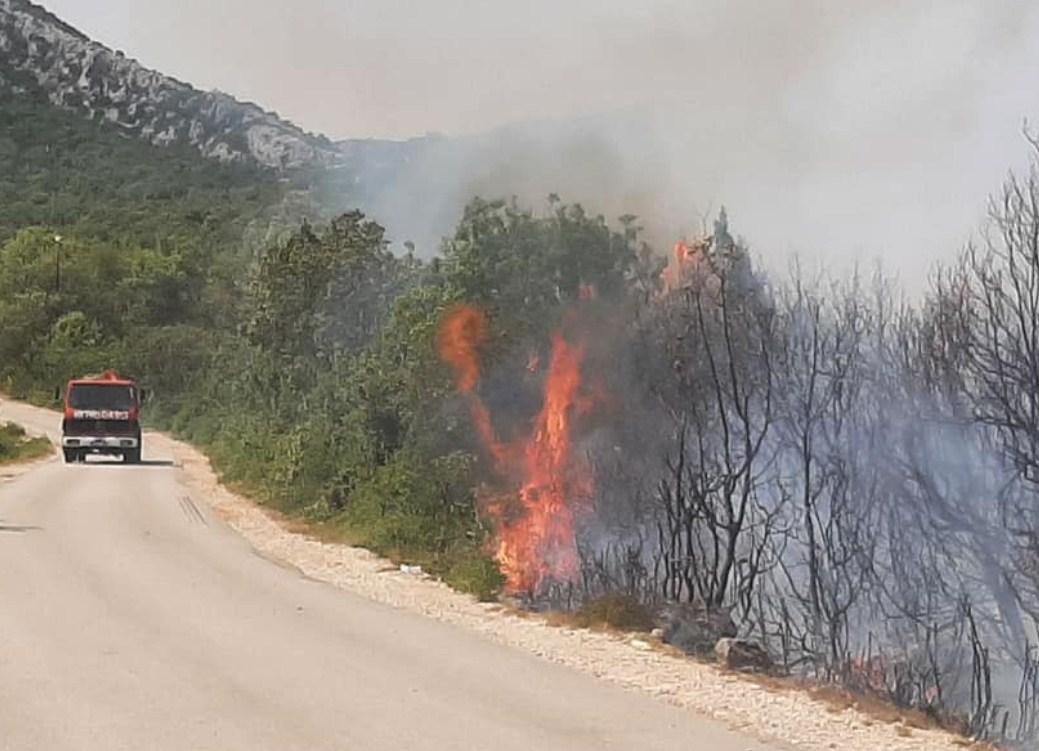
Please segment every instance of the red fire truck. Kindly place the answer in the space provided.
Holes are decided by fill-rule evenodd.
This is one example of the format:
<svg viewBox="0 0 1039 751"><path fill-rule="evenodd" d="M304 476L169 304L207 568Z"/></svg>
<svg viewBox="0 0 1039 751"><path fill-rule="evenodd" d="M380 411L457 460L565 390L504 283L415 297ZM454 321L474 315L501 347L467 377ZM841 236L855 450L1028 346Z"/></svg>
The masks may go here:
<svg viewBox="0 0 1039 751"><path fill-rule="evenodd" d="M71 380L66 387L62 428L62 448L66 462L83 462L88 454L121 455L125 463L140 463L142 447L140 420L141 393L135 381L121 377L114 369L97 376Z"/></svg>

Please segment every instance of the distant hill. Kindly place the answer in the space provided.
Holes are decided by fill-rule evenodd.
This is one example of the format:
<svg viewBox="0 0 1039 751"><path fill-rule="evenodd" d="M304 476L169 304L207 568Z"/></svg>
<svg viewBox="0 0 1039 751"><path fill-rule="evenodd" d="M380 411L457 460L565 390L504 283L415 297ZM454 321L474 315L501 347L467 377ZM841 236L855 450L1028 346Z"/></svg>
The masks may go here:
<svg viewBox="0 0 1039 751"><path fill-rule="evenodd" d="M160 147L130 136L108 121L93 121L53 105L41 94L0 89L0 245L24 226L48 226L66 232L114 242L125 241L154 246L173 240L210 244L237 243L252 225L266 235L270 215L292 190L292 185L268 169L249 163L225 163L205 158L187 144Z"/></svg>
<svg viewBox="0 0 1039 751"><path fill-rule="evenodd" d="M85 205L126 221L123 198L133 196L137 204L185 188L184 174L193 173L191 180L229 181L239 188L280 184L284 194L277 205L265 204L279 226L290 226L301 217L319 218L357 207L386 227L388 239L396 249L411 240L423 257L435 254L472 197L516 197L529 207L544 208L550 192L583 203L612 219L631 210L648 219L668 219L660 200L660 176L666 165L642 146L651 142L641 120L624 117L521 124L467 137L424 136L402 141L351 139L337 142L312 134L260 107L219 92L205 92L151 69L89 38L42 7L25 0L0 0L0 118L0 238L22 219L65 223ZM188 151L230 168L218 177L206 165L191 160ZM93 195L66 185L72 173ZM269 239L270 231L257 222L258 239ZM114 190L125 194L118 201L109 200ZM136 226L148 226L149 220L142 215ZM179 177L168 178L175 162ZM134 175L124 171L135 159ZM65 154L59 166L55 154Z"/></svg>
<svg viewBox="0 0 1039 751"><path fill-rule="evenodd" d="M333 165L339 155L334 145L324 137L313 135L257 106L218 92L204 92L146 67L90 39L43 8L25 0L0 0L0 85L16 93L41 92L50 103L95 121L104 121L156 145L189 144L207 157L229 162L250 162L280 170Z"/></svg>

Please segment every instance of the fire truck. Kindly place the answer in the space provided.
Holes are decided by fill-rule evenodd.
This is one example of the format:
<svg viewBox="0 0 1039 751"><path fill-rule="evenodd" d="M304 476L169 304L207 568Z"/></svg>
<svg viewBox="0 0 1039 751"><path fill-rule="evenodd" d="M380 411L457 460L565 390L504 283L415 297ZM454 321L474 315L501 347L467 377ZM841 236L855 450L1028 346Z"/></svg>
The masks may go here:
<svg viewBox="0 0 1039 751"><path fill-rule="evenodd" d="M69 381L65 393L62 427L62 447L66 463L83 462L88 454L98 454L122 456L125 463L140 463L142 447L140 421L141 391L133 380L121 377L115 370L109 370L99 375Z"/></svg>

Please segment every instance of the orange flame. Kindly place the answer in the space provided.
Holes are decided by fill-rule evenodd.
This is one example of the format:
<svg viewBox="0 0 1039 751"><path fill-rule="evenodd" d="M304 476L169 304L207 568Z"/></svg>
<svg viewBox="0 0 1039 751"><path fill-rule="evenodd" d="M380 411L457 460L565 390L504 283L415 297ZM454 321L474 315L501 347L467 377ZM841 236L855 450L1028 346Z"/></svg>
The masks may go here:
<svg viewBox="0 0 1039 751"><path fill-rule="evenodd" d="M576 581L578 573L578 560L573 524L573 504L591 490L590 476L571 462L570 422L578 402L583 346L572 346L558 334L553 337L552 357L544 389L544 405L536 419L533 433L524 447L524 482L518 494L518 507L512 514L497 506L498 538L497 557L507 581L507 589L512 592L535 592L546 580L561 583Z"/></svg>
<svg viewBox="0 0 1039 751"><path fill-rule="evenodd" d="M661 273L661 279L664 293L679 289L695 274L699 272L700 266L705 257L708 240L698 239L690 245L683 241L679 241L675 244L667 265Z"/></svg>
<svg viewBox="0 0 1039 751"><path fill-rule="evenodd" d="M452 367L456 375L456 384L458 391L471 396L470 406L473 419L482 441L495 459L500 469L508 465L508 449L497 439L490 414L483 402L473 393L480 377L479 347L486 341L487 320L483 312L472 306L461 304L449 309L442 320L438 334L438 351L442 360Z"/></svg>
<svg viewBox="0 0 1039 751"><path fill-rule="evenodd" d="M455 370L458 390L463 393L471 393L479 381L480 373L480 364L478 350L486 338L486 318L482 312L471 306L459 304L449 309L441 323L438 336L438 350L441 358Z"/></svg>
<svg viewBox="0 0 1039 751"><path fill-rule="evenodd" d="M543 407L535 419L531 436L512 447L501 443L495 435L489 411L473 391L479 379L478 347L486 332L484 315L470 306L451 310L441 325L439 341L441 358L455 369L459 391L471 397L473 418L479 435L505 478L522 477L519 490L485 503L485 511L496 524L496 558L506 579L506 591L513 593L535 593L547 582L564 583L575 581L580 571L574 529L574 512L593 490L591 469L572 458L572 418L588 410L590 400L581 393L581 367L584 355L583 345L572 345L559 334L553 335L551 359L545 383Z"/></svg>

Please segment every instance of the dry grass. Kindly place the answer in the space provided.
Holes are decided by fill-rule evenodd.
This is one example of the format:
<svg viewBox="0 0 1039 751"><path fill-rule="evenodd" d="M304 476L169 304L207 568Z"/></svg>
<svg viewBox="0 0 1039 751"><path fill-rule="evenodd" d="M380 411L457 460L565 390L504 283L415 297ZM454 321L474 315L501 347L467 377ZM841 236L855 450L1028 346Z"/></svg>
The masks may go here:
<svg viewBox="0 0 1039 751"><path fill-rule="evenodd" d="M834 714L853 711L865 717L865 724L891 725L900 737L911 737L915 730L942 730L962 736L954 741L958 745L973 751L999 751L995 745L975 741L966 737L967 729L962 719L954 716L936 716L920 710L901 708L881 696L856 693L836 685L818 683L804 678L772 674L740 672L740 679L752 682L770 692L806 694L823 706L827 712ZM535 612L515 604L505 606L505 611L514 616L539 620L552 627L575 629L585 628L595 631L610 633L622 638L637 638L654 650L672 657L694 661L706 665L715 665L710 659L693 657L655 636L650 636L646 633L653 627L634 629L620 627L606 619L582 617L576 612L555 611Z"/></svg>
<svg viewBox="0 0 1039 751"><path fill-rule="evenodd" d="M51 455L54 449L47 437L31 437L19 426L12 423L0 424L0 466L4 466L28 462Z"/></svg>
<svg viewBox="0 0 1039 751"><path fill-rule="evenodd" d="M635 634L650 632L654 626L653 614L644 606L632 598L619 595L608 595L588 601L572 612L555 611L546 614L546 621L551 625Z"/></svg>
<svg viewBox="0 0 1039 751"><path fill-rule="evenodd" d="M624 640L636 639L654 651L671 657L715 666L711 660L694 657L648 633L654 628L653 615L640 604L624 596L608 596L589 601L576 611L532 610L517 599L501 596L493 611L527 620L538 621L555 628L580 629L609 634ZM740 672L740 679L749 681L771 692L806 694L824 706L826 711L835 714L853 710L863 716L866 724L890 725L900 737L911 737L914 730L943 730L962 735L966 732L962 722L952 717L940 718L919 710L903 709L879 696L853 693L838 686L815 683L802 678L782 675ZM263 505L263 513L285 531L321 543L357 547L359 542L347 527L333 521L323 521L288 515L269 505ZM381 569L385 572L395 571L399 563L428 563L412 559L398 551L390 551L383 556L392 564ZM995 747L962 737L955 744L977 751L995 751ZM234 484L229 488L240 496L249 497L249 488Z"/></svg>
<svg viewBox="0 0 1039 751"><path fill-rule="evenodd" d="M899 707L882 696L870 694L855 693L837 685L817 683L805 678L758 674L741 674L741 678L751 681L769 691L806 694L824 706L828 712L838 714L847 711L854 711L862 715L870 722L894 726L897 734L903 737L910 737L914 731L941 730L962 736L954 741L962 747L979 751L996 751L997 747L991 744L974 741L966 736L967 728L961 717L948 715L940 716L920 710Z"/></svg>
<svg viewBox="0 0 1039 751"><path fill-rule="evenodd" d="M827 711L820 698L807 695L805 682L741 674L732 676L691 658L649 634L628 632L601 623L598 628L581 628L570 615L527 610L522 601L507 597L492 605L479 604L428 578L401 576L387 560L348 546L323 544L319 540L334 540L342 531L287 518L231 493L217 483L207 460L188 446L174 444L173 451L182 461L192 486L255 547L295 565L306 575L378 601L473 630L510 647L528 650L550 661L586 672L628 689L643 691L668 703L712 717L736 729L769 738L781 738L803 749L863 751L970 748L987 749L939 731L917 731L909 724L913 737L903 738L897 721L907 713L896 713L893 718L871 719L862 700L843 697Z"/></svg>
<svg viewBox="0 0 1039 751"><path fill-rule="evenodd" d="M654 651L676 658L714 666L710 659L694 657L650 634L654 626L652 614L639 604L623 596L607 596L590 601L575 611L549 610L542 611L532 610L519 600L502 596L495 610L521 619L538 621L555 628L580 629L609 634L625 640L638 639ZM938 717L919 710L901 708L880 696L854 693L836 685L816 683L803 678L782 675L740 672L740 678L751 682L771 692L806 694L824 706L826 711L835 714L853 710L864 717L866 724L890 725L899 737L911 737L915 730L944 730L963 736L966 731L963 721L953 717ZM284 514L266 505L263 512L285 530L322 543L355 546L356 542L342 525L331 522L309 520ZM995 746L961 737L955 743L973 751L997 751ZM396 570L396 565L405 559L399 555L388 555L388 559L394 564L383 569L388 572Z"/></svg>

